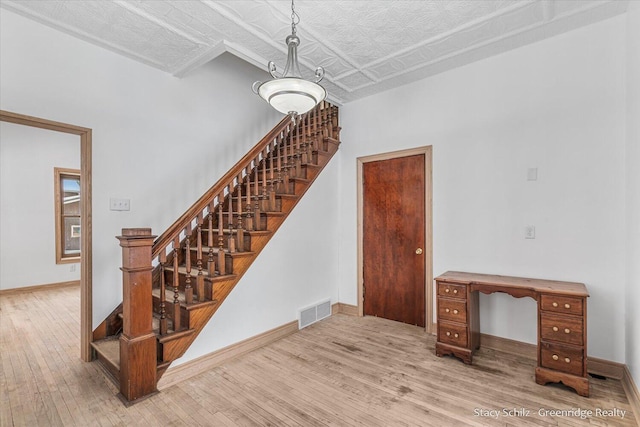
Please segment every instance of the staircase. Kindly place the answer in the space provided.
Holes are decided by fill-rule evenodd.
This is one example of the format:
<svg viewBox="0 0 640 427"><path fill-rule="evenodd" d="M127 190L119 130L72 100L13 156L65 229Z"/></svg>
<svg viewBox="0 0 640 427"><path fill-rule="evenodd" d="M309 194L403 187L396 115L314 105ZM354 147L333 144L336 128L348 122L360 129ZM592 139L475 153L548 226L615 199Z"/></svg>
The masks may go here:
<svg viewBox="0 0 640 427"><path fill-rule="evenodd" d="M127 404L157 392L157 382L173 361L183 355L241 278L337 150L339 145L338 108L325 101L309 112L293 120L287 116L275 127L173 224L158 237L152 235L150 229L124 229L118 238L123 249L123 302L94 330L92 346L97 359L120 388L121 397Z"/></svg>

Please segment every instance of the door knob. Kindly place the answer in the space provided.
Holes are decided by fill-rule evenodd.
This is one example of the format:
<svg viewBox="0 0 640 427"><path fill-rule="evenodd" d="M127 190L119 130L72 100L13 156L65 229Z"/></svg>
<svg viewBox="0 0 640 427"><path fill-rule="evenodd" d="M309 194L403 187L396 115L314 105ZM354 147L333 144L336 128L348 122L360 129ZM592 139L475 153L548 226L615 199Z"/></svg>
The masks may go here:
<svg viewBox="0 0 640 427"><path fill-rule="evenodd" d="M415 251L415 253L419 255L423 253L423 252L422 248L417 248Z"/></svg>

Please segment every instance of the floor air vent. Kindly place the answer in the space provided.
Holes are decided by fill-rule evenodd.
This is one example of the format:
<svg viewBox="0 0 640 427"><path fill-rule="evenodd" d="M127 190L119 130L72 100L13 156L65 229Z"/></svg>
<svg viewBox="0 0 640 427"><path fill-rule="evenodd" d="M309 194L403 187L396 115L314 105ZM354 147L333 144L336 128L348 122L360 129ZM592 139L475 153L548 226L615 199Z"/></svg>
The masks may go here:
<svg viewBox="0 0 640 427"><path fill-rule="evenodd" d="M306 308L299 310L299 329L303 328L310 325L331 315L331 303L329 299Z"/></svg>

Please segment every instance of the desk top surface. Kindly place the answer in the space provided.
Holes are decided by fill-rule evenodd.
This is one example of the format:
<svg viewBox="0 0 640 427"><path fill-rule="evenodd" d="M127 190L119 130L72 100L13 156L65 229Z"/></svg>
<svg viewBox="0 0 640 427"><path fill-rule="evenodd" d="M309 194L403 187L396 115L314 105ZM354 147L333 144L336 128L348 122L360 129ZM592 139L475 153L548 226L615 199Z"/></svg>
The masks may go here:
<svg viewBox="0 0 640 427"><path fill-rule="evenodd" d="M473 273L452 271L448 271L434 279L438 281L471 284L478 284L490 286L511 287L531 290L535 292L570 295L574 296L587 297L589 296L586 286L582 283L528 278L507 276Z"/></svg>

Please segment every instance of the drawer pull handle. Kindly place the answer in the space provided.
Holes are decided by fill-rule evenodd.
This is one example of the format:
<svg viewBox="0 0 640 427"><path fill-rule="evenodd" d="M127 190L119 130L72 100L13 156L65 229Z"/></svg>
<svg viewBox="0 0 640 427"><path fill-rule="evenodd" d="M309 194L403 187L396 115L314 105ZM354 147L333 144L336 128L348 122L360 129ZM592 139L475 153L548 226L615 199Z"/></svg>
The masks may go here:
<svg viewBox="0 0 640 427"><path fill-rule="evenodd" d="M445 310L446 313L449 313L450 311L449 307L448 309L447 307Z"/></svg>
<svg viewBox="0 0 640 427"><path fill-rule="evenodd" d="M571 305L570 307L570 304L566 303L565 305L564 303L564 308L566 309L570 309Z"/></svg>
<svg viewBox="0 0 640 427"><path fill-rule="evenodd" d="M565 328L564 330L565 334L569 334L571 332L569 328Z"/></svg>
<svg viewBox="0 0 640 427"><path fill-rule="evenodd" d="M552 357L552 359L557 361L558 359L559 361L559 356L555 354L553 354Z"/></svg>
<svg viewBox="0 0 640 427"><path fill-rule="evenodd" d="M555 326L552 328L554 332L557 332L559 330L558 327Z"/></svg>
<svg viewBox="0 0 640 427"><path fill-rule="evenodd" d="M458 293L458 290L456 289L454 289L453 293L456 294Z"/></svg>
<svg viewBox="0 0 640 427"><path fill-rule="evenodd" d="M459 336L458 332L457 334L456 332L454 335L455 338L458 338Z"/></svg>
<svg viewBox="0 0 640 427"><path fill-rule="evenodd" d="M570 358L567 357L563 360L567 363L570 363L571 362Z"/></svg>
<svg viewBox="0 0 640 427"><path fill-rule="evenodd" d="M451 332L446 332L446 335L449 336L451 335Z"/></svg>
<svg viewBox="0 0 640 427"><path fill-rule="evenodd" d="M445 293L449 293L450 291L449 287L448 289L447 287L445 290Z"/></svg>
<svg viewBox="0 0 640 427"><path fill-rule="evenodd" d="M453 312L453 314L457 314L460 312L456 309L454 309Z"/></svg>
<svg viewBox="0 0 640 427"><path fill-rule="evenodd" d="M552 303L553 307L558 307L558 303L556 302L554 302Z"/></svg>

